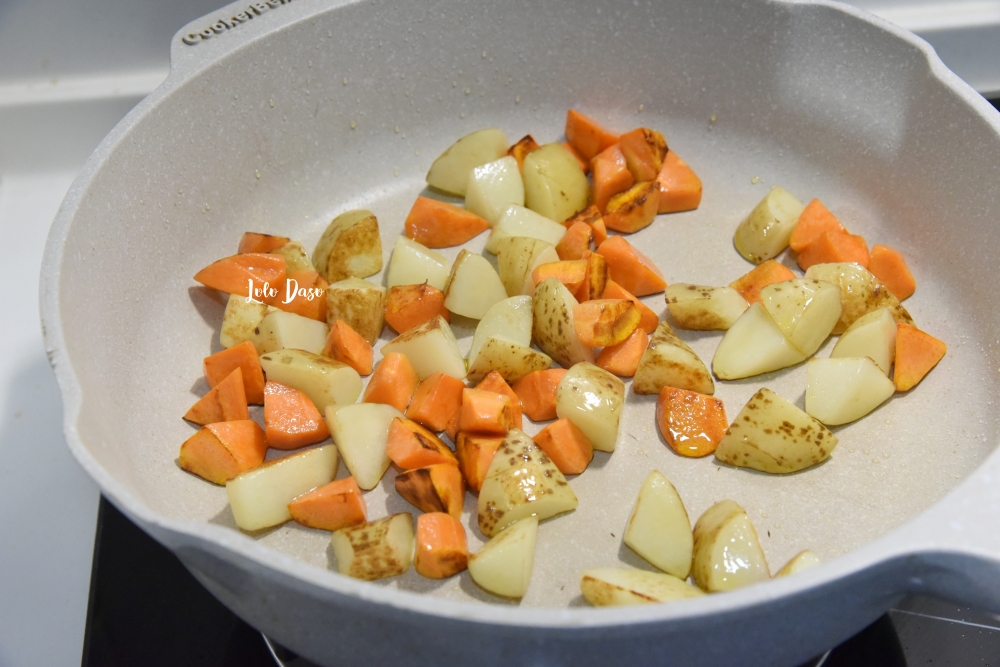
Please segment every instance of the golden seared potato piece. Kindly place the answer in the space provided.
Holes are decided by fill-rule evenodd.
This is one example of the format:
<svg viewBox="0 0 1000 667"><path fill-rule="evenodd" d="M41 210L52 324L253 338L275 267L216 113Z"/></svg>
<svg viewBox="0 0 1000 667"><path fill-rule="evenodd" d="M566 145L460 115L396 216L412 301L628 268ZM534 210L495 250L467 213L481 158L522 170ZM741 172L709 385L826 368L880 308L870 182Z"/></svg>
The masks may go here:
<svg viewBox="0 0 1000 667"><path fill-rule="evenodd" d="M498 274L488 260L482 256L463 249L456 258L444 290L445 298L444 305L452 313L475 319L481 319L492 306L506 299L507 294Z"/></svg>
<svg viewBox="0 0 1000 667"><path fill-rule="evenodd" d="M659 394L664 387L669 386L710 395L714 393L714 382L705 364L689 346L678 338L666 321L661 321L652 335L649 343L641 358L633 379L633 390L638 394Z"/></svg>
<svg viewBox="0 0 1000 667"><path fill-rule="evenodd" d="M424 379L436 372L441 372L457 379L464 379L466 375L466 365L455 337L447 321L439 315L410 329L382 347L383 356L393 352L404 354L409 359L420 379Z"/></svg>
<svg viewBox="0 0 1000 667"><path fill-rule="evenodd" d="M376 487L391 463L386 453L389 429L393 419L405 416L393 406L377 403L353 403L346 405L336 405L328 406L325 411L325 419L332 437L345 464L358 485L362 490L370 490Z"/></svg>
<svg viewBox="0 0 1000 667"><path fill-rule="evenodd" d="M268 380L287 385L305 393L322 414L329 405L344 405L354 403L361 394L362 384L360 375L351 367L340 362L299 349L283 349L261 355L260 362Z"/></svg>
<svg viewBox="0 0 1000 667"><path fill-rule="evenodd" d="M759 264L778 255L788 246L790 236L804 208L803 204L783 188L775 186L739 225L734 235L734 244L738 252L748 261Z"/></svg>
<svg viewBox="0 0 1000 667"><path fill-rule="evenodd" d="M859 357L870 357L887 377L894 361L897 326L888 308L879 308L860 317L842 334L831 352L830 358Z"/></svg>
<svg viewBox="0 0 1000 667"><path fill-rule="evenodd" d="M380 335L384 326L384 317L387 292L384 287L359 278L348 278L329 285L326 292L327 306L327 322L331 327L338 319L342 320L373 345Z"/></svg>
<svg viewBox="0 0 1000 667"><path fill-rule="evenodd" d="M313 262L317 270L328 282L332 283L350 277L366 277L379 272L383 266L381 241L377 219L370 210L351 210L336 217L328 226L315 247L313 254Z"/></svg>
<svg viewBox="0 0 1000 667"><path fill-rule="evenodd" d="M682 501L675 488L663 474L655 470L648 475L641 488L622 540L636 553L661 570L681 580L687 579L691 569L693 546L693 535L690 520Z"/></svg>
<svg viewBox="0 0 1000 667"><path fill-rule="evenodd" d="M857 320L864 315L880 308L887 308L895 321L913 324L912 317L881 281L866 269L857 263L826 263L811 266L806 272L805 278L835 283L841 290L841 316L832 333L836 335L843 333Z"/></svg>
<svg viewBox="0 0 1000 667"><path fill-rule="evenodd" d="M325 323L299 315L275 309L264 317L255 327L250 338L257 350L259 355L283 349L300 349L320 355L329 332L329 326Z"/></svg>
<svg viewBox="0 0 1000 667"><path fill-rule="evenodd" d="M504 156L508 148L508 140L503 131L497 128L489 128L473 132L459 139L439 156L432 164L425 180L431 187L449 194L465 197L471 171L477 167L494 161Z"/></svg>
<svg viewBox="0 0 1000 667"><path fill-rule="evenodd" d="M386 287L390 289L395 286L402 285L427 283L431 286L443 291L450 273L450 263L444 255L404 236L398 236L396 242L387 272Z"/></svg>
<svg viewBox="0 0 1000 667"><path fill-rule="evenodd" d="M568 368L581 361L594 362L594 356L591 348L582 344L576 335L573 317L573 308L578 305L577 300L557 278L549 278L539 284L536 288L533 298L533 340L543 351L563 367Z"/></svg>
<svg viewBox="0 0 1000 667"><path fill-rule="evenodd" d="M477 506L478 524L484 535L491 537L518 521L528 517L535 517L540 521L574 509L579 503L563 474L528 435L519 429L510 430L497 450L481 487Z"/></svg>
<svg viewBox="0 0 1000 667"><path fill-rule="evenodd" d="M226 492L237 527L251 532L280 524L292 518L287 506L295 498L332 481L335 477L338 464L337 449L332 445L326 445L267 462L256 468L243 473L226 483Z"/></svg>
<svg viewBox="0 0 1000 667"><path fill-rule="evenodd" d="M518 521L493 537L468 559L468 570L473 581L487 591L504 597L517 598L523 597L529 585L532 571L538 524L538 519L529 516Z"/></svg>
<svg viewBox="0 0 1000 667"><path fill-rule="evenodd" d="M555 247L549 242L531 237L509 236L497 241L496 250L499 275L507 293L511 297L526 294L525 288L529 283L533 294L534 286L530 273L540 264L559 260Z"/></svg>
<svg viewBox="0 0 1000 667"><path fill-rule="evenodd" d="M715 457L724 463L770 473L788 473L800 471L827 459L839 440L820 422L766 387L759 390L747 403L729 427L715 452Z"/></svg>
<svg viewBox="0 0 1000 667"><path fill-rule="evenodd" d="M490 234L485 247L486 251L497 254L501 240L510 237L524 237L535 238L546 242L554 246L558 244L567 231L565 227L549 218L525 207L512 204L505 209Z"/></svg>
<svg viewBox="0 0 1000 667"><path fill-rule="evenodd" d="M536 370L543 370L551 365L551 357L530 347L532 327L532 298L528 296L515 296L499 302L492 306L480 321L474 334L469 356L468 380L478 382L492 370L497 370L507 382L512 382Z"/></svg>
<svg viewBox="0 0 1000 667"><path fill-rule="evenodd" d="M695 583L706 592L726 591L768 580L770 575L766 559L755 530L744 509L733 500L722 500L706 510L695 524L692 573Z"/></svg>
<svg viewBox="0 0 1000 667"><path fill-rule="evenodd" d="M548 143L525 155L522 172L524 183L526 207L556 222L560 223L585 208L589 204L590 185L575 156L560 143Z"/></svg>
<svg viewBox="0 0 1000 667"><path fill-rule="evenodd" d="M816 566L822 562L818 555L812 551L807 549L802 551L797 554L784 565L773 577L776 578L788 576Z"/></svg>
<svg viewBox="0 0 1000 667"><path fill-rule="evenodd" d="M841 316L840 289L833 283L804 278L784 281L765 286L760 292L761 303L793 346L808 357L815 353L827 338Z"/></svg>
<svg viewBox="0 0 1000 667"><path fill-rule="evenodd" d="M582 573L580 585L583 596L593 606L626 606L667 602L704 596L703 591L681 579L668 574L638 570L606 567L586 570Z"/></svg>
<svg viewBox="0 0 1000 667"><path fill-rule="evenodd" d="M739 379L773 371L800 363L808 357L793 345L761 303L753 303L727 331L718 345L713 360L713 371L718 378L726 380Z"/></svg>
<svg viewBox="0 0 1000 667"><path fill-rule="evenodd" d="M679 328L693 330L727 330L749 306L746 299L732 287L714 287L680 283L675 283L668 286L665 291L665 299L670 314L676 321Z"/></svg>
<svg viewBox="0 0 1000 667"><path fill-rule="evenodd" d="M371 522L343 528L334 532L331 538L331 542L339 573L355 578L370 581L403 574L411 565L414 547L414 537L411 513L399 513Z"/></svg>
<svg viewBox="0 0 1000 667"><path fill-rule="evenodd" d="M227 303L220 332L220 343L225 349L253 339L254 331L267 314L278 311L278 309L260 302L235 294L231 294Z"/></svg>
<svg viewBox="0 0 1000 667"><path fill-rule="evenodd" d="M825 425L838 425L857 420L875 409L895 393L895 385L869 357L853 358L835 358L811 359L806 366L807 382L805 401L805 411Z"/></svg>
<svg viewBox="0 0 1000 667"><path fill-rule="evenodd" d="M596 451L614 452L618 435L620 420L625 397L625 387L621 379L591 363L581 361L570 368L559 383L556 394L556 412L558 417L567 419L583 432Z"/></svg>
<svg viewBox="0 0 1000 667"><path fill-rule="evenodd" d="M287 273L295 271L307 270L311 271L316 270L314 265L301 241L293 240L269 252L283 256L286 260Z"/></svg>
<svg viewBox="0 0 1000 667"><path fill-rule="evenodd" d="M532 329L532 297L526 296L514 296L499 301L490 307L479 321L473 337L469 355L470 363L474 360L479 350L488 337L498 337L523 346L530 346Z"/></svg>
<svg viewBox="0 0 1000 667"><path fill-rule="evenodd" d="M659 184L655 181L637 183L627 190L612 196L608 202L603 217L607 229L625 233L633 233L650 225L657 215L659 204Z"/></svg>
<svg viewBox="0 0 1000 667"><path fill-rule="evenodd" d="M510 204L524 205L524 188L520 170L516 158L509 156L505 156L494 161L475 168L470 172L465 198L465 208L488 221L494 227Z"/></svg>

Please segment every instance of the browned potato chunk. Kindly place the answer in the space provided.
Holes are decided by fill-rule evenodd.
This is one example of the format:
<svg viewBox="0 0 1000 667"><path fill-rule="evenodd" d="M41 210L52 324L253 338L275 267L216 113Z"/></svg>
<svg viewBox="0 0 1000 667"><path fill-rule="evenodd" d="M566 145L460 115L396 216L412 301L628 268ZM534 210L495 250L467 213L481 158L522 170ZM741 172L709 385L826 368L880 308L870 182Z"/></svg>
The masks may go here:
<svg viewBox="0 0 1000 667"><path fill-rule="evenodd" d="M381 241L377 219L371 211L358 209L346 212L337 217L330 223L317 244L313 254L313 262L318 272L328 281L332 283L350 277L365 277L376 274L383 267Z"/></svg>

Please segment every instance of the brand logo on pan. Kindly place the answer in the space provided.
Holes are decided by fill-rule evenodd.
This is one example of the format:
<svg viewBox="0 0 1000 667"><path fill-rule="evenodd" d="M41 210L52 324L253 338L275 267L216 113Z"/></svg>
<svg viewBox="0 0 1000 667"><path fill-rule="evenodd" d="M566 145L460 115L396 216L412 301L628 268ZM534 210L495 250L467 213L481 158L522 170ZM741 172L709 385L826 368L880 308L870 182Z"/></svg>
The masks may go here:
<svg viewBox="0 0 1000 667"><path fill-rule="evenodd" d="M223 33L255 18L270 10L289 3L293 0L266 0L266 2L257 2L250 5L243 11L236 14L227 19L220 19L216 23L197 33L189 33L181 39L185 44L194 45Z"/></svg>

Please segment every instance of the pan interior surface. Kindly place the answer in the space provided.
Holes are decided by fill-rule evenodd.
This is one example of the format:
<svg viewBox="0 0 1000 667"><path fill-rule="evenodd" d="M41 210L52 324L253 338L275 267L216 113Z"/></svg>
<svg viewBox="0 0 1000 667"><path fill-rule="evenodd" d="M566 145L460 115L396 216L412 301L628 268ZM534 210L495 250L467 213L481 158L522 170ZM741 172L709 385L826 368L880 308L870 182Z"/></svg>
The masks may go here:
<svg viewBox="0 0 1000 667"><path fill-rule="evenodd" d="M773 476L675 456L658 436L653 417L655 397L628 396L615 453L598 453L588 471L571 481L581 506L540 526L531 590L520 604L550 608L581 604L578 573L587 567L645 564L620 541L638 489L649 470L660 470L675 484L693 521L714 502L731 497L749 511L773 572L800 549L811 548L827 561L874 540L934 504L985 459L997 443L998 327L995 281L990 279L1000 248L998 229L997 130L943 81L918 47L835 7L764 2L610 3L567 15L563 3L543 3L528 10L504 1L479 4L448 2L411 8L371 1L320 13L251 42L179 84L143 111L107 154L82 193L62 252L59 311L69 358L84 396L76 428L92 458L141 503L167 518L234 526L224 490L182 472L175 463L180 445L194 430L179 418L205 389L200 360L216 350L225 300L190 280L197 269L234 252L240 235L248 230L291 236L311 248L333 216L350 208L369 207L380 220L385 264L431 161L461 135L485 127L501 127L512 142L529 132L541 143L560 140L567 108L577 108L620 132L644 125L658 130L704 180L704 203L695 211L661 217L628 240L654 259L668 282L726 285L751 268L731 247L734 227L773 185L782 185L804 202L818 197L855 233L903 251L917 279L918 292L905 303L918 326L948 343L948 356L920 385L856 423L833 429L841 442L827 462L796 475ZM806 372L802 365L764 376L716 385L731 420L761 385L802 406ZM327 534L288 524L250 538L318 568L335 568ZM411 572L378 585L510 605L479 590L466 574L440 582ZM394 493L392 469L367 497L370 518L414 509ZM677 332L709 364L721 333ZM473 550L482 543L470 494L464 518ZM467 352L475 322L456 318L455 330ZM659 294L643 300L662 316L665 306ZM480 252L483 235L465 246ZM832 340L816 356L828 356Z"/></svg>

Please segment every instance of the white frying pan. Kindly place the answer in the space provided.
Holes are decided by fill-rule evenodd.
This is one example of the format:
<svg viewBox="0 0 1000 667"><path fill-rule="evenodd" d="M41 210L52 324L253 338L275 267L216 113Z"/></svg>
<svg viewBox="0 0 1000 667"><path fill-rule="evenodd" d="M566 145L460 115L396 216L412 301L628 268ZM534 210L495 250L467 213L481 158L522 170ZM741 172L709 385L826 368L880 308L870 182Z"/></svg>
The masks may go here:
<svg viewBox="0 0 1000 667"><path fill-rule="evenodd" d="M172 74L99 147L67 195L46 247L41 296L47 346L64 395L66 433L74 454L114 503L181 558L211 591L249 622L314 661L327 664L664 664L777 665L798 663L860 629L909 592L924 592L1000 612L1000 460L996 453L1000 339L994 269L1000 249L1000 115L943 66L925 43L877 19L834 3L714 1L692 2L388 2L274 2L231 5L187 27L172 41ZM223 490L181 472L175 463L180 443L193 432L179 417L204 390L199 361L215 349L223 302L190 280L196 270L233 251L243 230L269 231L314 243L333 214L361 205L376 211L388 253L432 159L458 137L480 127L499 126L514 140L530 131L542 142L559 138L567 108L576 107L619 131L642 125L657 128L704 180L705 200L697 211L663 217L631 239L658 262L668 281L726 284L750 268L731 247L732 229L772 185L780 184L803 200L820 197L854 232L903 250L918 279L918 291L906 304L919 326L949 343L949 354L921 385L857 423L836 430L841 443L827 463L793 476L771 476L674 456L654 430L652 398L629 395L616 453L599 454L591 468L572 482L581 507L541 526L531 589L522 603L497 602L463 576L439 583L410 573L393 581L366 584L334 573L327 534L289 525L254 538L235 531ZM579 596L579 572L586 567L643 564L621 544L621 533L642 479L657 468L676 484L693 518L724 497L747 507L774 570L803 547L819 552L826 564L791 578L677 604L620 609L589 609ZM806 374L798 367L718 387L732 417L761 384L801 402ZM392 471L367 500L373 517L409 508L391 490ZM708 361L720 336L680 333ZM468 346L469 322L456 328ZM660 296L645 301L662 313ZM482 538L470 527L473 549Z"/></svg>

